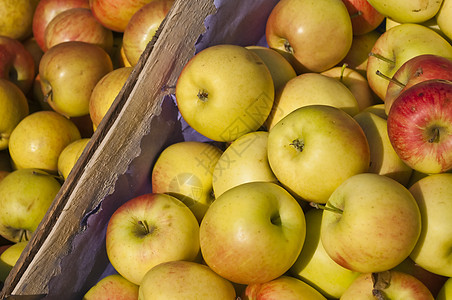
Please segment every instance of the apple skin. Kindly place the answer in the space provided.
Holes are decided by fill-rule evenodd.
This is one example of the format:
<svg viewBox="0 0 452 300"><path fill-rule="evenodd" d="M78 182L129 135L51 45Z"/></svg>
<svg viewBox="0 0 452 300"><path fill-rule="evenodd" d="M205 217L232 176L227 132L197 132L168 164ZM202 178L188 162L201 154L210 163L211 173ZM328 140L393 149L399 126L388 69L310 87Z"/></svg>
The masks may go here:
<svg viewBox="0 0 452 300"><path fill-rule="evenodd" d="M366 0L342 0L344 3L350 15L352 24L353 32L354 36L361 35L368 33L374 30L382 23L385 18L385 16L378 11Z"/></svg>
<svg viewBox="0 0 452 300"><path fill-rule="evenodd" d="M41 0L1 0L0 3L1 10L0 11L0 36L4 36L18 40L22 41L31 36L32 32L32 24L34 12L38 3Z"/></svg>
<svg viewBox="0 0 452 300"><path fill-rule="evenodd" d="M169 261L157 265L148 271L144 277L139 289L139 300L166 299L184 299L189 300L206 299L229 300L236 299L236 293L233 284L212 271L208 266L199 263L186 261Z"/></svg>
<svg viewBox="0 0 452 300"><path fill-rule="evenodd" d="M347 179L330 195L326 207L337 208L333 211L325 209L323 213L320 236L325 249L331 258L340 265L348 269L362 273L379 272L391 269L406 259L414 248L421 232L421 214L416 201L409 191L402 185L396 181L386 176L370 173L361 173Z"/></svg>
<svg viewBox="0 0 452 300"><path fill-rule="evenodd" d="M364 273L358 276L341 298L341 300L365 300L384 299L403 300L407 299L418 300L434 300L433 296L426 286L412 275L397 271L391 270L384 272L375 274L369 273ZM375 285L374 283L374 276L381 278ZM374 296L376 292L380 296Z"/></svg>
<svg viewBox="0 0 452 300"><path fill-rule="evenodd" d="M442 173L440 174L433 174L420 179L409 188L420 208L423 225L420 238L410 256L413 261L420 266L430 272L444 276L452 277L452 267L450 250L452 232L450 227L452 212L452 204L450 200L452 199L452 174L448 173Z"/></svg>
<svg viewBox="0 0 452 300"><path fill-rule="evenodd" d="M412 58L407 61L396 71L388 85L386 95L384 101L386 114L388 114L391 106L397 97L399 95L410 87L420 82L432 79L437 79L452 80L452 60L448 58L432 54L422 54ZM395 80L405 86L403 87L393 81Z"/></svg>
<svg viewBox="0 0 452 300"><path fill-rule="evenodd" d="M392 105L387 118L388 136L395 151L406 164L413 169L426 174L445 172L452 168L452 143L450 143L450 133L452 121L452 108L449 104L452 94L452 82L439 79L433 79L421 82L413 86L398 96Z"/></svg>
<svg viewBox="0 0 452 300"><path fill-rule="evenodd" d="M15 243L29 239L41 221L60 189L61 185L53 176L37 169L21 169L13 171L0 182L0 235L6 239Z"/></svg>
<svg viewBox="0 0 452 300"><path fill-rule="evenodd" d="M426 21L432 18L436 15L440 8L442 1L428 1L424 2L414 1L402 1L380 0L368 0L369 4L371 5L378 11L385 16L390 18L398 22L403 23L421 23Z"/></svg>
<svg viewBox="0 0 452 300"><path fill-rule="evenodd" d="M58 174L63 177L65 181L73 168L81 154L82 154L87 144L91 140L88 138L84 138L74 141L65 147L60 154L58 158Z"/></svg>
<svg viewBox="0 0 452 300"><path fill-rule="evenodd" d="M265 35L267 43L270 47L286 54L298 74L306 72L320 72L332 67L342 60L350 49L353 38L353 32L351 20L345 4L340 0L312 1L288 0L284 0L278 2L274 7L267 20ZM334 43L334 48L330 47Z"/></svg>
<svg viewBox="0 0 452 300"><path fill-rule="evenodd" d="M16 169L31 168L36 168L44 170L51 173L56 174L58 167L58 158L62 150L70 143L81 138L80 132L72 121L53 111L38 111L27 116L17 125L11 134L9 145L9 152Z"/></svg>
<svg viewBox="0 0 452 300"><path fill-rule="evenodd" d="M6 246L6 248L0 255L0 282L5 282L5 281L11 270L17 262L21 255L28 242L29 241L22 241Z"/></svg>
<svg viewBox="0 0 452 300"><path fill-rule="evenodd" d="M370 159L370 151L367 139L359 124L349 115L339 108L325 105L309 105L297 109L282 119L269 131L268 144L268 158L271 168L281 184L293 194L302 199L309 202L326 203L332 192L346 179L353 175L368 171Z"/></svg>
<svg viewBox="0 0 452 300"><path fill-rule="evenodd" d="M69 41L55 45L43 55L39 68L41 87L44 96L51 107L57 112L67 117L77 117L89 114L89 103L91 94L95 86L102 77L114 70L111 59L107 52L100 47L96 45L78 41Z"/></svg>
<svg viewBox="0 0 452 300"><path fill-rule="evenodd" d="M437 24L440 30L444 35L448 37L449 40L452 40L452 24L451 19L452 1L448 0L443 0L440 8L438 12L435 17L436 21Z"/></svg>
<svg viewBox="0 0 452 300"><path fill-rule="evenodd" d="M379 98L383 101L390 81L376 74L377 70L386 76L392 77L395 73L405 62L414 57L423 54L434 54L439 56L452 58L452 45L440 35L433 30L418 24L412 24L406 23L391 28L382 34L375 43L371 51L372 55L369 56L367 66L367 78L371 88ZM375 56L379 55L393 62L386 61Z"/></svg>
<svg viewBox="0 0 452 300"><path fill-rule="evenodd" d="M0 36L0 78L9 80L18 86L26 95L30 89L31 89L35 75L35 63L31 54L20 41L7 37Z"/></svg>
<svg viewBox="0 0 452 300"><path fill-rule="evenodd" d="M142 6L137 12L135 12L128 22L123 34L123 48L128 61L132 66L136 65L147 45L152 39L160 25L168 13L174 2L174 0L154 0Z"/></svg>
<svg viewBox="0 0 452 300"><path fill-rule="evenodd" d="M232 188L226 191L213 202L207 211L200 225L200 244L202 256L207 265L215 272L221 276L233 282L240 284L263 283L274 279L284 274L296 260L304 242L306 230L304 212L295 198L279 185L268 182L248 182Z"/></svg>
<svg viewBox="0 0 452 300"><path fill-rule="evenodd" d="M138 294L139 286L130 282L119 274L113 274L107 276L103 278L90 288L83 297L83 300L107 300L111 299L124 300L134 300L138 299Z"/></svg>
<svg viewBox="0 0 452 300"><path fill-rule="evenodd" d="M201 51L191 58L180 73L176 86L176 100L181 115L190 126L204 136L215 141L224 142L230 142L247 133L259 129L264 123L271 111L275 94L273 81L269 69L258 55L242 46L227 44L222 44L209 47Z"/></svg>
<svg viewBox="0 0 452 300"><path fill-rule="evenodd" d="M89 8L79 7L65 10L56 15L47 25L44 35L45 46L47 50L60 43L70 41L80 41L93 44L100 47L110 54L113 47L113 34L111 30L106 28L97 21Z"/></svg>
<svg viewBox="0 0 452 300"><path fill-rule="evenodd" d="M165 194L149 193L128 200L115 211L108 222L106 237L106 249L109 260L118 273L131 282L139 285L147 271L159 263L175 260L186 260L191 261L195 259L199 252L199 223L188 207L176 198Z"/></svg>
<svg viewBox="0 0 452 300"><path fill-rule="evenodd" d="M241 299L246 300L280 299L291 300L307 299L314 300L328 300L323 295L310 285L294 277L284 275L280 277L264 283L256 283L248 285Z"/></svg>
<svg viewBox="0 0 452 300"><path fill-rule="evenodd" d="M437 296L436 300L448 300L452 299L452 278L449 278L443 285L440 290Z"/></svg>
<svg viewBox="0 0 452 300"><path fill-rule="evenodd" d="M45 44L45 31L47 26L54 17L60 13L68 9L79 7L89 8L89 0L40 0L37 6L33 16L33 21L32 26L33 36L36 40L37 43L43 51L47 51L47 48Z"/></svg>

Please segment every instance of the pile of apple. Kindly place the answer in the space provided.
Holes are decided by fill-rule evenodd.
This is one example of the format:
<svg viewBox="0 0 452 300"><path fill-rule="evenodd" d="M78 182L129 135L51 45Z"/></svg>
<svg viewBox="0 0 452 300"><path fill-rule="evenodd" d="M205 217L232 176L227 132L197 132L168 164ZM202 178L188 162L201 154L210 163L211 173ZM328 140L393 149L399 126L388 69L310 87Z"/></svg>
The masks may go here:
<svg viewBox="0 0 452 300"><path fill-rule="evenodd" d="M71 1L51 0L0 0L0 7L0 236L1 240L0 279L1 284L19 257L28 241L40 222L101 121L137 63L147 44L153 37L157 29L173 4L174 0L120 1L113 5L108 1L75 0Z"/></svg>

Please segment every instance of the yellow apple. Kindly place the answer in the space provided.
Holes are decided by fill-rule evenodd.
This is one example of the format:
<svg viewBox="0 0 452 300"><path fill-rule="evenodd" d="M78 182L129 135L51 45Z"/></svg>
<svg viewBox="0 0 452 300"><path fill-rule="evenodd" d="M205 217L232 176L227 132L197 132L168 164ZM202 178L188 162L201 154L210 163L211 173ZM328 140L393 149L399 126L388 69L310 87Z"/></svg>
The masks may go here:
<svg viewBox="0 0 452 300"><path fill-rule="evenodd" d="M445 35L446 35L449 40L452 40L452 12L451 14L452 6L452 1L450 0L443 0L440 8L436 16L436 22L441 32Z"/></svg>
<svg viewBox="0 0 452 300"><path fill-rule="evenodd" d="M1 253L0 258L0 282L4 282L6 278L9 274L11 270L17 262L17 261L22 253L28 242L29 241L22 241L13 244L6 249L6 250Z"/></svg>
<svg viewBox="0 0 452 300"><path fill-rule="evenodd" d="M78 159L83 152L87 144L90 140L90 138L81 138L83 139L76 140L72 142L63 149L58 158L58 173L62 176L65 181L73 168Z"/></svg>
<svg viewBox="0 0 452 300"><path fill-rule="evenodd" d="M113 274L107 276L103 278L90 288L87 293L83 296L83 300L107 300L111 299L126 300L137 300L138 294L139 286L129 281L123 277L119 274Z"/></svg>
<svg viewBox="0 0 452 300"><path fill-rule="evenodd" d="M0 0L0 35L5 36L19 40L23 40L31 36L32 32L32 23L35 10L39 0Z"/></svg>

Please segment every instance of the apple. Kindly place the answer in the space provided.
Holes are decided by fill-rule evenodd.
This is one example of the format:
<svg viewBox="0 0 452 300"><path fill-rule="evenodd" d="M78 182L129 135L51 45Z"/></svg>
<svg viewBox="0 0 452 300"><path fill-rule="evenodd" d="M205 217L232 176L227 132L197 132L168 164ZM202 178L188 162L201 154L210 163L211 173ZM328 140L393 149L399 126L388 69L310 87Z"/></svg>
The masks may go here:
<svg viewBox="0 0 452 300"><path fill-rule="evenodd" d="M217 198L210 206L201 222L199 235L202 256L207 265L215 272L226 279L239 284L263 283L274 279L286 273L298 257L305 239L306 230L304 212L295 198L283 188L275 183L267 182L248 182L229 189Z"/></svg>
<svg viewBox="0 0 452 300"><path fill-rule="evenodd" d="M403 162L393 148L388 136L386 115L384 111L384 104L379 104L368 110L363 111L354 116L354 118L359 124L363 130L369 143L370 153L370 164L368 172L374 173L387 176L397 181L403 185L408 186L413 170ZM375 111L380 108L380 113Z"/></svg>
<svg viewBox="0 0 452 300"><path fill-rule="evenodd" d="M360 73L356 70L350 68L345 64L342 66L337 66L322 72L321 74L334 78L338 80L342 83L351 91L355 98L358 104L359 112L370 106L377 104L377 100L375 99L371 89L370 88L366 78Z"/></svg>
<svg viewBox="0 0 452 300"><path fill-rule="evenodd" d="M117 32L124 32L127 25L134 14L142 7L146 4L151 2L155 0L117 0L113 2L108 0L90 0L89 3L92 11L94 15L98 20L101 24L110 29Z"/></svg>
<svg viewBox="0 0 452 300"><path fill-rule="evenodd" d="M414 262L426 270L443 276L452 277L452 270L451 255L449 250L451 242L451 227L449 224L452 219L452 203L450 199L452 199L452 174L448 173L442 173L440 174L433 174L420 179L409 188L419 206L422 219L422 229L420 238L410 255Z"/></svg>
<svg viewBox="0 0 452 300"><path fill-rule="evenodd" d="M339 299L344 292L350 285L353 281L360 273L349 270L341 266L334 261L330 257L326 252L322 244L320 237L320 231L323 211L319 209L310 209L305 212L306 224L306 238L301 252L296 261L289 270L289 274L307 283L328 298Z"/></svg>
<svg viewBox="0 0 452 300"><path fill-rule="evenodd" d="M438 26L441 32L450 40L452 40L452 23L451 19L452 1L448 0L442 0L442 2L441 6L434 19L435 19Z"/></svg>
<svg viewBox="0 0 452 300"><path fill-rule="evenodd" d="M384 32L375 43L371 51L371 54L368 59L367 70L367 77L370 87L381 100L384 101L389 82L386 77L392 78L396 71L409 59L422 54L433 54L445 57L452 57L452 45L440 35L433 30L422 25L406 23L392 28ZM384 76L377 75L377 71L384 75Z"/></svg>
<svg viewBox="0 0 452 300"><path fill-rule="evenodd" d="M297 76L297 75L294 69L284 56L275 50L267 47L256 45L250 45L245 47L258 55L264 62L268 68L272 76L275 88L275 92L279 90L291 79Z"/></svg>
<svg viewBox="0 0 452 300"><path fill-rule="evenodd" d="M359 275L343 295L340 300L374 299L384 299L403 300L407 299L414 300L434 300L433 296L426 286L420 281L413 276L409 274L397 271L390 270L378 273L366 273Z"/></svg>
<svg viewBox="0 0 452 300"><path fill-rule="evenodd" d="M370 159L370 152L368 142L364 133L360 126L349 114L338 108L325 105L309 105L297 109L286 116L269 131L268 142L268 158L271 168L281 184L298 197L309 202L326 203L332 192L345 180L351 176L368 171Z"/></svg>
<svg viewBox="0 0 452 300"><path fill-rule="evenodd" d="M383 15L377 10L366 0L342 0L344 3L350 15L352 26L354 36L361 35L365 34L376 29L382 23L386 16Z"/></svg>
<svg viewBox="0 0 452 300"><path fill-rule="evenodd" d="M11 270L17 262L28 242L29 241L21 241L7 246L7 248L1 253L0 258L0 282L5 282L5 281Z"/></svg>
<svg viewBox="0 0 452 300"><path fill-rule="evenodd" d="M248 285L242 298L240 299L247 300L276 299L296 300L300 299L321 300L326 300L326 298L317 290L308 284L300 280L290 276L285 275L264 283L256 283Z"/></svg>
<svg viewBox="0 0 452 300"><path fill-rule="evenodd" d="M109 72L102 77L96 84L90 96L89 105L89 115L92 121L93 126L94 130L98 127L100 123L123 87L133 70L133 67L119 67Z"/></svg>
<svg viewBox="0 0 452 300"><path fill-rule="evenodd" d="M19 123L24 118L29 114L29 108L27 99L23 92L14 84L8 80L0 78L0 150L4 150L8 148L11 134L14 129Z"/></svg>
<svg viewBox="0 0 452 300"><path fill-rule="evenodd" d="M21 241L28 240L34 232L44 216L60 189L61 185L55 177L37 169L20 169L13 171L0 182L0 235L6 239L15 243Z"/></svg>
<svg viewBox="0 0 452 300"><path fill-rule="evenodd" d="M437 23L436 18L432 18L422 23L417 23L423 26L427 27L433 30L442 36L447 39L450 39L443 33L445 32L442 32ZM395 26L402 24L404 24L396 21L395 21L388 17L386 17L385 26L385 30L387 30Z"/></svg>
<svg viewBox="0 0 452 300"><path fill-rule="evenodd" d="M328 105L341 109L352 116L359 112L360 108L357 100L351 91L346 85L339 80L335 78L317 73L310 72L301 74L288 81L283 88L279 90L276 94L272 110L265 123L266 127L270 130L282 119L290 113L298 108L310 105Z"/></svg>
<svg viewBox="0 0 452 300"><path fill-rule="evenodd" d="M230 142L245 134L256 130L263 125L271 111L274 99L274 86L270 71L261 58L252 51L240 46L228 44L222 44L209 47L199 52L189 60L178 77L175 94L178 107L183 118L192 128L211 140L223 142Z"/></svg>
<svg viewBox="0 0 452 300"><path fill-rule="evenodd" d="M433 79L421 82L411 87L398 96L393 103L389 112L387 122L388 136L395 151L398 155L407 165L413 169L423 173L436 173L445 172L452 169L452 143L450 142L451 134L450 134L452 122L452 109L449 103L452 96L452 82L439 79Z"/></svg>
<svg viewBox="0 0 452 300"><path fill-rule="evenodd" d="M325 250L333 260L343 267L353 271L364 273L377 272L388 270L396 266L406 259L414 248L421 232L421 213L416 201L407 188L393 179L386 176L372 173L361 173L346 179L330 196L323 212L320 237Z"/></svg>
<svg viewBox="0 0 452 300"><path fill-rule="evenodd" d="M164 299L183 299L190 300L205 299L228 300L236 299L236 293L233 284L212 271L208 266L199 263L179 260L166 262L156 265L147 272L142 281L139 288L139 300Z"/></svg>
<svg viewBox="0 0 452 300"><path fill-rule="evenodd" d="M443 285L440 290L437 296L436 300L448 300L452 299L452 278L449 278Z"/></svg>
<svg viewBox="0 0 452 300"><path fill-rule="evenodd" d="M147 45L151 41L160 25L165 18L173 4L175 0L153 0L143 6L137 11L133 15L128 22L123 34L123 46L125 55L132 66L136 65Z"/></svg>
<svg viewBox="0 0 452 300"><path fill-rule="evenodd" d="M110 54L113 47L113 34L111 30L106 28L97 21L89 8L81 7L71 8L59 13L48 23L44 34L45 48L48 49L60 43L70 41L80 41L93 44L100 47Z"/></svg>
<svg viewBox="0 0 452 300"><path fill-rule="evenodd" d="M31 88L35 75L35 67L34 60L30 52L25 48L24 44L12 38L0 36L0 78L9 80L18 86L26 95Z"/></svg>
<svg viewBox="0 0 452 300"><path fill-rule="evenodd" d="M213 194L212 185L214 168L223 151L215 145L209 143L196 141L184 141L170 145L163 150L158 157L152 169L151 179L152 191L156 193L167 193L177 198L187 205L200 222L208 208L215 198Z"/></svg>
<svg viewBox="0 0 452 300"><path fill-rule="evenodd" d="M401 1L379 0L368 0L369 4L371 5L378 11L385 16L390 18L398 22L403 23L421 23L435 17L441 6L443 0L437 1L429 1L425 2L413 1Z"/></svg>
<svg viewBox="0 0 452 300"><path fill-rule="evenodd" d="M400 66L400 67L394 74L388 85L386 95L384 101L386 114L388 114L391 106L397 97L399 95L404 91L417 83L431 79L439 79L452 80L452 60L448 58L432 54L421 54L410 59Z"/></svg>
<svg viewBox="0 0 452 300"><path fill-rule="evenodd" d="M16 168L20 169L27 168L36 168L44 170L51 173L56 173L58 168L57 164L59 155L64 148L72 142L81 138L79 130L72 121L53 111L38 111L27 116L16 126L10 136L9 149L10 154Z"/></svg>
<svg viewBox="0 0 452 300"><path fill-rule="evenodd" d="M46 28L52 19L61 12L73 8L80 7L89 8L89 0L69 0L71 1L63 0L40 0L36 7L33 17L32 27L33 35L37 43L43 51L47 51L45 43L45 32Z"/></svg>
<svg viewBox="0 0 452 300"><path fill-rule="evenodd" d="M61 152L58 158L58 174L63 177L65 181L71 171L90 140L89 138L82 138L72 142L65 147Z"/></svg>
<svg viewBox="0 0 452 300"><path fill-rule="evenodd" d="M149 193L128 200L115 211L109 220L106 233L106 253L111 264L124 278L135 284L139 285L147 271L159 263L175 260L194 260L198 255L200 246L199 241L199 223L188 207L176 198L167 194Z"/></svg>
<svg viewBox="0 0 452 300"><path fill-rule="evenodd" d="M21 41L31 36L32 32L32 23L34 12L38 3L41 0L0 0L0 36L4 36Z"/></svg>
<svg viewBox="0 0 452 300"><path fill-rule="evenodd" d="M106 276L100 280L85 293L82 300L106 300L113 299L130 300L134 300L138 299L138 294L139 286L129 281L123 277L119 274L112 274Z"/></svg>
<svg viewBox="0 0 452 300"><path fill-rule="evenodd" d="M268 161L267 150L268 132L264 131L255 131L241 136L230 144L221 155L215 165L212 174L213 178L212 185L215 197L218 197L231 188L244 183L257 181L266 182L272 182L277 183L278 181L271 169Z"/></svg>
<svg viewBox="0 0 452 300"><path fill-rule="evenodd" d="M25 48L31 55L33 59L34 63L34 71L35 75L38 74L39 70L39 64L41 59L44 52L43 51L37 43L35 38L33 36L22 42L22 43Z"/></svg>
<svg viewBox="0 0 452 300"><path fill-rule="evenodd" d="M50 106L57 112L67 117L77 117L89 114L89 102L91 94L95 86L102 77L113 70L113 67L111 59L107 52L100 47L96 45L78 41L68 41L56 45L46 51L41 60L39 68L39 72L43 94Z"/></svg>

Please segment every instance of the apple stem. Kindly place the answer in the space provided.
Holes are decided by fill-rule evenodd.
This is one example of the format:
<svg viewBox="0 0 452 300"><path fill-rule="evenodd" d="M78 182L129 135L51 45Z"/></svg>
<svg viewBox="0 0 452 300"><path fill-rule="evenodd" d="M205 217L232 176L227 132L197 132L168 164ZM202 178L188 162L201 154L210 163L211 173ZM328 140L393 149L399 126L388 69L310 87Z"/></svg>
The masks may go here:
<svg viewBox="0 0 452 300"><path fill-rule="evenodd" d="M28 235L27 234L27 230L21 230L21 233L19 238L19 242L26 241L30 240L29 239Z"/></svg>
<svg viewBox="0 0 452 300"><path fill-rule="evenodd" d="M390 284L391 279L391 275L390 271L383 271L385 272L381 272L373 273L371 274L373 285L372 293L374 297L378 300L388 300L388 298L385 294L383 290L387 288Z"/></svg>
<svg viewBox="0 0 452 300"><path fill-rule="evenodd" d="M343 82L343 78L344 74L345 71L348 66L348 65L347 63L343 63L341 70L340 81Z"/></svg>
<svg viewBox="0 0 452 300"><path fill-rule="evenodd" d="M149 227L147 222L145 221L143 221L139 220L138 223L141 227L142 226L145 232L145 234L151 233L150 232Z"/></svg>
<svg viewBox="0 0 452 300"><path fill-rule="evenodd" d="M376 57L376 58L384 61L391 64L395 64L395 62L377 53L370 52L369 55L370 56Z"/></svg>
<svg viewBox="0 0 452 300"><path fill-rule="evenodd" d="M433 136L427 141L430 143L438 143L440 138L440 129L438 127L434 127L433 130Z"/></svg>
<svg viewBox="0 0 452 300"><path fill-rule="evenodd" d="M401 88L405 88L403 87L407 86L396 79L390 77L382 73L378 70L377 69L376 74L379 76L401 87Z"/></svg>
<svg viewBox="0 0 452 300"><path fill-rule="evenodd" d="M342 214L343 212L344 211L330 204L328 207L328 203L325 205L313 202L310 202L310 206L311 206L317 209L321 209L333 212Z"/></svg>
<svg viewBox="0 0 452 300"><path fill-rule="evenodd" d="M352 18L358 17L362 15L362 11L358 11L350 15L351 19Z"/></svg>
<svg viewBox="0 0 452 300"><path fill-rule="evenodd" d="M202 89L203 90L199 90L197 96L200 100L204 102L208 100L208 92Z"/></svg>
<svg viewBox="0 0 452 300"><path fill-rule="evenodd" d="M286 51L292 54L294 53L293 49L288 40L285 40L284 43L284 47Z"/></svg>

